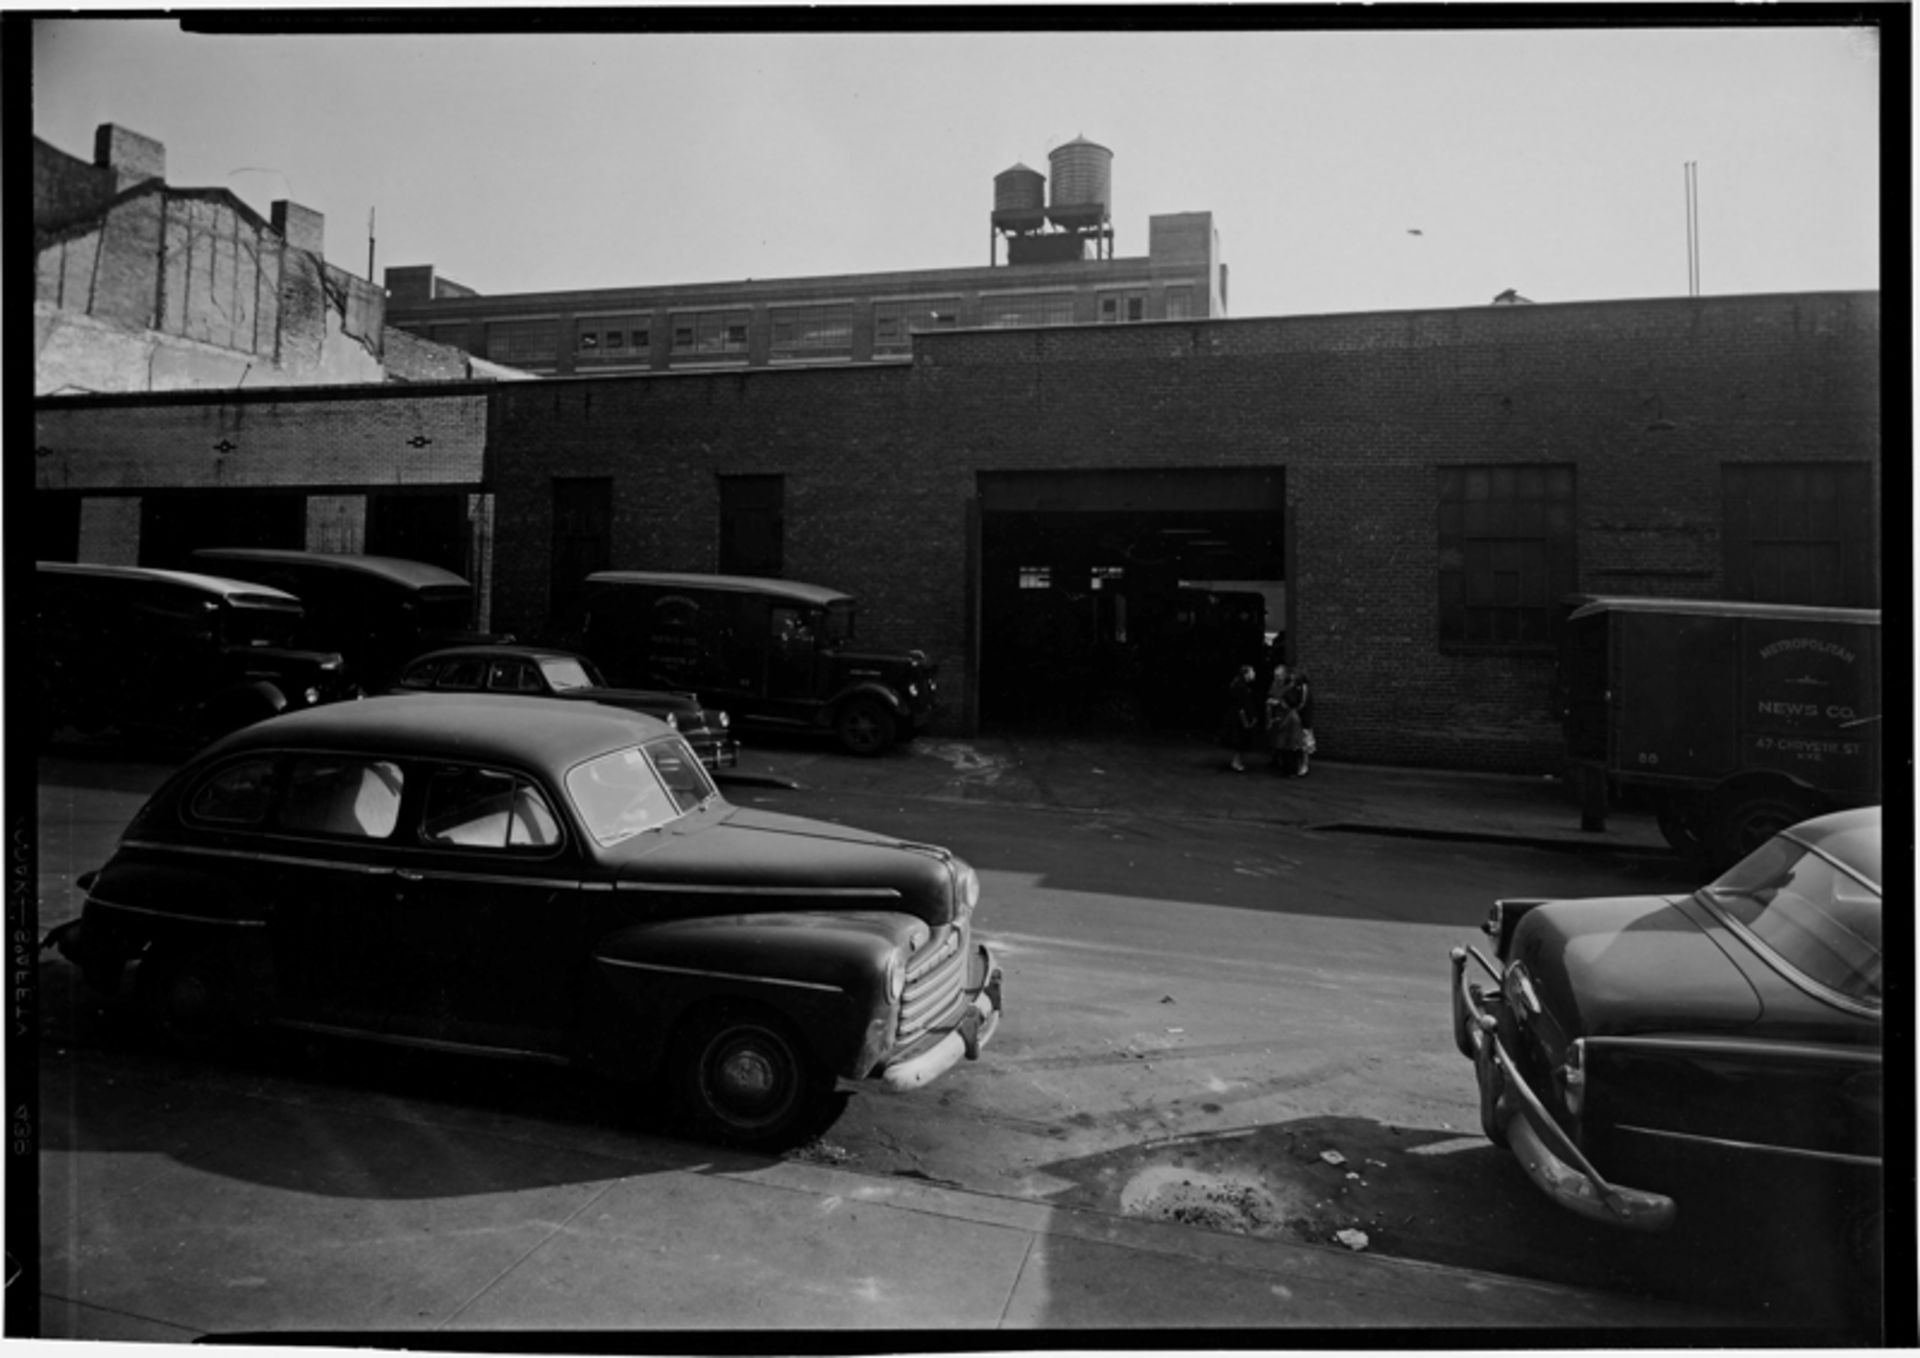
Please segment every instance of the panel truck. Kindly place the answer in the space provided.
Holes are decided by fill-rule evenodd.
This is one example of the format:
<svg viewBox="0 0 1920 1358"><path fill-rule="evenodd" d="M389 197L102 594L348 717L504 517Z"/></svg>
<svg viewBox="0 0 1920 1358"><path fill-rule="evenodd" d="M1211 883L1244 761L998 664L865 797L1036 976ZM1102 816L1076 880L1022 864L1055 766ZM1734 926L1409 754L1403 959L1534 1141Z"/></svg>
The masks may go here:
<svg viewBox="0 0 1920 1358"><path fill-rule="evenodd" d="M1880 614L1874 610L1683 599L1577 596L1560 630L1560 683L1566 754L1585 791L1585 824L1600 829L1610 796L1651 806L1669 843L1715 867L1729 865L1778 830L1826 810L1876 803L1881 793Z"/></svg>

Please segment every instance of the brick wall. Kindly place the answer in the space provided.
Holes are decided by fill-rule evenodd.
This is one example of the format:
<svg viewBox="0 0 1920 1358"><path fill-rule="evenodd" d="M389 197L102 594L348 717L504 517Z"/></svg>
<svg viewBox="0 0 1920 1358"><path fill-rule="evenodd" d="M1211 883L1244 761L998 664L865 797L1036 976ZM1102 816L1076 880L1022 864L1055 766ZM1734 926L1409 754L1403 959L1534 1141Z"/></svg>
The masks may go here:
<svg viewBox="0 0 1920 1358"><path fill-rule="evenodd" d="M1296 654L1315 676L1323 750L1342 758L1545 773L1557 767L1558 734L1547 706L1551 662L1538 656L1446 654L1437 640L1437 467L1448 464L1550 462L1576 465L1579 584L1588 591L1712 596L1722 590L1719 492L1725 461L1879 460L1879 305L1875 294L1665 300L1052 330L962 332L921 337L911 369L741 373L544 384L500 393L490 449L503 512L497 542L497 625L536 632L545 621L552 476L613 476L615 566L713 570L718 538L716 474L779 471L787 482L787 575L842 587L863 597L863 630L871 639L923 647L938 659L957 711L967 643L965 509L978 470L1200 466L1284 467L1295 519Z"/></svg>

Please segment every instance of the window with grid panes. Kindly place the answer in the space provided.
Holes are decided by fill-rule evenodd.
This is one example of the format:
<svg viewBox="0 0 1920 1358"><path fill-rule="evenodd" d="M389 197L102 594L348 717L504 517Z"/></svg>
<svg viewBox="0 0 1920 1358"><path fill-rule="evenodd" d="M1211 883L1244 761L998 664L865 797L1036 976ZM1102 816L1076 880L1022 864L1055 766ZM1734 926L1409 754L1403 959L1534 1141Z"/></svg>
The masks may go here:
<svg viewBox="0 0 1920 1358"><path fill-rule="evenodd" d="M1137 322L1145 319L1146 293L1142 290L1132 290L1124 292L1105 292L1099 295L1098 317L1101 323L1116 323Z"/></svg>
<svg viewBox="0 0 1920 1358"><path fill-rule="evenodd" d="M959 297L936 298L875 302L874 307L874 333L873 350L876 356L889 354L904 355L911 351L911 333L924 330L953 328L958 325Z"/></svg>
<svg viewBox="0 0 1920 1358"><path fill-rule="evenodd" d="M594 360L630 360L647 355L650 345L650 318L644 315L581 318L576 325L576 352L579 357Z"/></svg>
<svg viewBox="0 0 1920 1358"><path fill-rule="evenodd" d="M553 362L558 358L558 321L548 320L495 321L487 324L487 358L509 364Z"/></svg>
<svg viewBox="0 0 1920 1358"><path fill-rule="evenodd" d="M1450 649L1543 650L1551 647L1550 625L1556 601L1576 588L1574 513L1574 468L1566 463L1443 467L1439 471L1439 633L1442 646Z"/></svg>
<svg viewBox="0 0 1920 1358"><path fill-rule="evenodd" d="M745 356L748 349L749 313L745 308L681 313L674 314L672 353L675 358L692 357Z"/></svg>
<svg viewBox="0 0 1920 1358"><path fill-rule="evenodd" d="M1074 293L1059 292L1012 294L982 298L983 323L989 326L1020 326L1063 325L1073 323Z"/></svg>
<svg viewBox="0 0 1920 1358"><path fill-rule="evenodd" d="M1164 295L1165 318L1169 320L1189 319L1192 315L1192 288L1187 285L1166 287Z"/></svg>
<svg viewBox="0 0 1920 1358"><path fill-rule="evenodd" d="M1723 467L1723 530L1724 568L1728 598L1760 602L1849 607L1879 606L1878 544L1872 469L1868 463L1817 463L1813 464L1728 464Z"/></svg>
<svg viewBox="0 0 1920 1358"><path fill-rule="evenodd" d="M771 356L776 359L792 358L846 357L852 353L852 306L848 303L771 308L769 312Z"/></svg>

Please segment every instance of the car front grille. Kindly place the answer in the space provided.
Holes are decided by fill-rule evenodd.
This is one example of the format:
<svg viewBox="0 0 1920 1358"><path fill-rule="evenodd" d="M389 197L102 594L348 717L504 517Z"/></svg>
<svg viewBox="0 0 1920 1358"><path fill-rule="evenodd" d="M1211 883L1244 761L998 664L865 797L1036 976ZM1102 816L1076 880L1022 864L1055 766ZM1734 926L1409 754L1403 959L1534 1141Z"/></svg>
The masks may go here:
<svg viewBox="0 0 1920 1358"><path fill-rule="evenodd" d="M963 1005L967 970L967 931L964 925L943 928L910 964L896 1035L898 1042L908 1042L939 1026Z"/></svg>

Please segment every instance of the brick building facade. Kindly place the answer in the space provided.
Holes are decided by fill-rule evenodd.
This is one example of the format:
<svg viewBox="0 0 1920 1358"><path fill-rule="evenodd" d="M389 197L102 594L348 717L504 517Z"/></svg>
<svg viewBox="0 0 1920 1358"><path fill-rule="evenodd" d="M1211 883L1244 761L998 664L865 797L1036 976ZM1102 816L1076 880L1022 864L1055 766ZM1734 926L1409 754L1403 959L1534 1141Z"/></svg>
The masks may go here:
<svg viewBox="0 0 1920 1358"><path fill-rule="evenodd" d="M488 586L494 628L540 635L581 574L598 566L706 571L738 566L745 524L773 547L777 572L859 595L863 640L922 648L941 662L949 731L978 729L1026 634L998 626L995 610L1066 598L1133 652L1152 646L1142 607L1118 625L1113 601L1153 580L1281 578L1286 651L1315 674L1321 749L1332 758L1531 773L1559 767L1546 623L1565 591L1879 604L1880 300L1875 292L1606 302L1103 327L968 330L915 336L910 364L665 374L397 391L181 396L166 438L150 398L43 398L39 403L43 518L141 517L124 505L188 483L233 484L222 467L249 457L254 484L308 497L296 546L313 540L344 496L377 505L421 457L458 457L438 473L472 495L467 558ZM1212 544L1215 568L1141 549L1179 541Z"/></svg>

